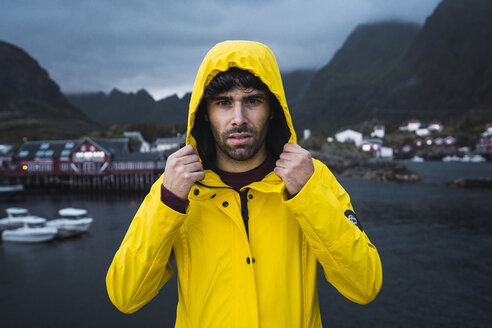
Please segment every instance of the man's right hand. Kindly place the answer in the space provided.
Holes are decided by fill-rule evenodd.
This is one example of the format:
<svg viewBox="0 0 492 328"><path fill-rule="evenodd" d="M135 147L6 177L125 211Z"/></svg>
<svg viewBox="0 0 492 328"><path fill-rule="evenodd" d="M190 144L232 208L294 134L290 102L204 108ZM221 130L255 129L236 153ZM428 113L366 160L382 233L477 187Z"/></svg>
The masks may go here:
<svg viewBox="0 0 492 328"><path fill-rule="evenodd" d="M167 159L163 183L164 187L182 199L186 200L189 192L193 184L206 176L203 171L203 167L195 150L192 145L188 145L171 154Z"/></svg>

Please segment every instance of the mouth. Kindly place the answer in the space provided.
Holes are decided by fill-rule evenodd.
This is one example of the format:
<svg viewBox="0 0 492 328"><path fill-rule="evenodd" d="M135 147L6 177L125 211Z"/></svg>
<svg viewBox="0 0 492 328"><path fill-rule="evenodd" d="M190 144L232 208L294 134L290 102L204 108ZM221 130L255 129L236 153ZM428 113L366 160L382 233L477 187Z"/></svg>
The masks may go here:
<svg viewBox="0 0 492 328"><path fill-rule="evenodd" d="M228 136L228 139L232 144L237 145L241 145L246 144L252 140L252 136L248 133L232 133Z"/></svg>

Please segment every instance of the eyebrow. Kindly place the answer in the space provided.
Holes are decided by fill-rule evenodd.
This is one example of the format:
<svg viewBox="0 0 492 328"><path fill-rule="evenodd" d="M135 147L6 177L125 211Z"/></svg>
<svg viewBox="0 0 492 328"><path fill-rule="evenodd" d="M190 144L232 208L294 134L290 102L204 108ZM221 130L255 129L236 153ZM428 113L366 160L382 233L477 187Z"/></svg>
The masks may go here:
<svg viewBox="0 0 492 328"><path fill-rule="evenodd" d="M262 100L266 99L266 95L265 95L262 93L254 93L256 94L249 95L242 98L247 100L250 99L262 99ZM209 100L213 101L229 101L233 99L231 96L221 96L219 95L215 97Z"/></svg>
<svg viewBox="0 0 492 328"><path fill-rule="evenodd" d="M244 99L262 99L262 100L266 99L266 96L262 93L258 93L256 94L255 94L244 97Z"/></svg>
<svg viewBox="0 0 492 328"><path fill-rule="evenodd" d="M213 98L212 97L211 101L228 101L232 100L232 97L226 96L217 96Z"/></svg>

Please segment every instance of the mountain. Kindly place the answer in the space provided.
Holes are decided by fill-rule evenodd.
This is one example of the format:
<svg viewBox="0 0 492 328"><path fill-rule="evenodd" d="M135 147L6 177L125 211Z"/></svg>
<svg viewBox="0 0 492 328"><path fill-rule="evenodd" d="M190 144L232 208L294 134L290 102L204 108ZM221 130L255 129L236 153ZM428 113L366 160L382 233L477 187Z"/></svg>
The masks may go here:
<svg viewBox="0 0 492 328"><path fill-rule="evenodd" d="M303 69L305 70L295 70L290 72L282 73L282 80L287 102L290 108L295 107L298 105L307 89L312 79L316 73L316 70Z"/></svg>
<svg viewBox="0 0 492 328"><path fill-rule="evenodd" d="M393 108L405 112L411 112L421 118L430 119L435 116L443 118L447 116L456 117L462 115L468 110L482 107L492 109L492 30L492 0L444 0L437 7L432 15L428 17L422 29L413 42L399 66L382 84L382 89L387 95L383 101L376 105L384 110ZM401 116L397 111L389 115Z"/></svg>
<svg viewBox="0 0 492 328"><path fill-rule="evenodd" d="M332 60L325 66L319 70L313 78L301 102L300 111L293 114L298 126L307 127L319 132L332 133L341 127L372 118L373 112L366 102L371 99L375 91L374 87L379 82L400 63L401 58L420 30L418 24L397 22L393 21L360 25L351 33L343 45L335 54Z"/></svg>
<svg viewBox="0 0 492 328"><path fill-rule="evenodd" d="M72 138L97 128L97 124L68 102L61 92L59 87L49 76L46 70L41 67L38 62L23 50L11 44L0 41L0 141L19 143L22 137L30 139L59 138Z"/></svg>
<svg viewBox="0 0 492 328"><path fill-rule="evenodd" d="M102 125L106 125L144 123L159 123L186 124L190 94L186 94L183 98L179 98L176 94L157 101L145 90L140 90L136 93L125 93L114 88L108 95L102 92L92 93L70 94L66 95L70 102L79 108L90 117Z"/></svg>
<svg viewBox="0 0 492 328"><path fill-rule="evenodd" d="M492 0L443 0L420 28L416 25L395 22L379 23L359 26L350 36L331 61L316 74L302 100L302 115L298 115L302 126L309 126L314 130L329 134L342 127L373 119L397 122L413 118L424 120L438 119L444 122L460 124L471 121L481 125L492 118L492 41Z"/></svg>

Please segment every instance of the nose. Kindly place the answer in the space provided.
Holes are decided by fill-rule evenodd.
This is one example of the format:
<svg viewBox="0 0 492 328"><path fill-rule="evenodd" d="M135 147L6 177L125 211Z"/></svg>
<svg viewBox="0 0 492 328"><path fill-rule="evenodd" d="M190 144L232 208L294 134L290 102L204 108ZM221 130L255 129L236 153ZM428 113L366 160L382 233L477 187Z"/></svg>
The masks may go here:
<svg viewBox="0 0 492 328"><path fill-rule="evenodd" d="M244 111L245 109L242 103L243 102L236 102L234 106L234 111L233 115L234 115L232 124L235 125L239 125L239 126L245 123L246 123L246 119Z"/></svg>

